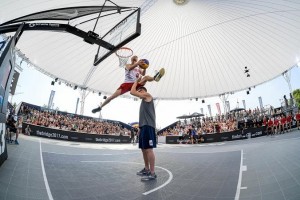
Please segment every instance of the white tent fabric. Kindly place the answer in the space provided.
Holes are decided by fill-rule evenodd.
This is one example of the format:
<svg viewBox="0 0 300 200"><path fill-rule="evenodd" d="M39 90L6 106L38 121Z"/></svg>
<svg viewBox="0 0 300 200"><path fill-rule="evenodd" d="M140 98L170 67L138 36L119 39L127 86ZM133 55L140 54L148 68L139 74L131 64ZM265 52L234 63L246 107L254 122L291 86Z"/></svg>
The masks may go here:
<svg viewBox="0 0 300 200"><path fill-rule="evenodd" d="M131 6L142 7L142 13L141 17L142 31L141 36L127 44L140 58L147 58L151 63L146 73L153 75L154 71L162 67L166 68L166 73L160 82L147 83L147 88L156 99L178 99L203 98L241 90L256 86L277 77L297 63L300 58L300 2L295 0L286 1L282 0L190 0L184 5L176 5L173 0L114 0L113 2L121 6ZM67 33L33 31L24 33L17 46L27 57L47 74L77 85L83 85L92 66L97 46L86 43L80 38ZM77 6L97 6L102 5L104 1L94 0L26 0L0 0L0 23L35 12L57 8ZM118 67L118 58L112 55L97 66L93 74L87 82L87 87L91 90L109 94L113 93L124 80L124 69ZM116 24L121 17L117 14L110 17L100 19L97 31L103 35L107 25ZM91 30L95 21L77 27L86 31ZM243 72L246 65L250 71L250 78ZM71 22L72 26L77 23Z"/></svg>

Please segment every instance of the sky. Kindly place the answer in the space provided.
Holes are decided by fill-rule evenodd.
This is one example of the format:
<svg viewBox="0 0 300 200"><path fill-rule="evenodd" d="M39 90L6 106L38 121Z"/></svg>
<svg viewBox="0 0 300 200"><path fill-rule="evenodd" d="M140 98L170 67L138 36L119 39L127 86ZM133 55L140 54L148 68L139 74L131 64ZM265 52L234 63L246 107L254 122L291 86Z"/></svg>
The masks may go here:
<svg viewBox="0 0 300 200"><path fill-rule="evenodd" d="M55 90L54 103L53 108L72 113L75 113L77 98L80 98L80 92L63 84L59 85L57 81L54 86L50 85L53 79L30 67L24 62L22 65L23 70L20 75L14 96L9 96L9 102L18 104L22 101L40 106L47 105L51 91ZM205 115L209 115L207 106L211 105L213 116L217 113L216 103L220 103L222 114L223 112L223 105L219 95L218 97L206 98L204 104L200 98L197 102L195 99L189 100L155 100L156 110L156 118L157 128L161 129L179 120L176 117L186 114L191 114L195 112L201 112L202 107ZM287 83L281 75L273 80L252 88L248 96L245 91L237 92L229 95L227 100L230 102L230 108L243 107L242 100L246 101L246 109L259 107L259 102L258 97L262 97L263 105L267 106L271 105L275 107L279 107L284 95L289 96L290 91ZM121 96L112 101L103 108L101 112L102 118L120 121L127 123L138 122L140 100L136 101L130 98L125 98ZM84 115L99 118L99 113L94 114L90 111L99 105L99 103L104 101L103 96L90 92L87 96L85 102L85 109ZM291 82L292 90L300 88L300 67L295 67L290 70L291 76ZM80 105L79 103L77 114L80 114ZM123 80L119 80L121 85ZM119 87L116 84L116 89Z"/></svg>

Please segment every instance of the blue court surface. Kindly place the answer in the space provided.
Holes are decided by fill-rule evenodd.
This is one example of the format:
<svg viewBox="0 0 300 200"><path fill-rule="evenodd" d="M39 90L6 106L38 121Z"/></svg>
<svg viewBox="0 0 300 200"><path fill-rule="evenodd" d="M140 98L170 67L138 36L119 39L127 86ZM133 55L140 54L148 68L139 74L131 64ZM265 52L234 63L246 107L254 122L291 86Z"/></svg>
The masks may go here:
<svg viewBox="0 0 300 200"><path fill-rule="evenodd" d="M0 167L0 200L32 199L77 200L99 199L104 200L134 200L181 199L185 200L192 199L228 200L233 199L250 200L248 199L293 200L300 200L300 130L295 130L290 133L276 136L268 136L240 141L217 143L188 145L184 144L179 145L159 144L155 150L156 158L156 168L157 180L145 182L141 181L141 177L135 173L143 168L142 155L136 144L92 144L68 142L21 135L20 140L20 145L8 145L9 159Z"/></svg>

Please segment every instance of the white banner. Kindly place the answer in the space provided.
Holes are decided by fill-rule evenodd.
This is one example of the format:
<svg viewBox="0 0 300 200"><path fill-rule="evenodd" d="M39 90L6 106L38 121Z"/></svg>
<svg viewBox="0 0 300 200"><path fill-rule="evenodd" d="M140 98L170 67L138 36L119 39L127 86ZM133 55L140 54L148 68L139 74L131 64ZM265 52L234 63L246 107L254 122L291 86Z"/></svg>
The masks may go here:
<svg viewBox="0 0 300 200"><path fill-rule="evenodd" d="M53 101L55 93L54 89L53 91L52 89L51 91L48 103L48 108L51 109L52 109Z"/></svg>
<svg viewBox="0 0 300 200"><path fill-rule="evenodd" d="M225 102L226 108L226 113L230 112L230 102L228 101Z"/></svg>
<svg viewBox="0 0 300 200"><path fill-rule="evenodd" d="M208 104L208 109L210 117L212 116L211 110L211 106L209 105Z"/></svg>
<svg viewBox="0 0 300 200"><path fill-rule="evenodd" d="M258 97L260 108L262 112L263 110L263 106L262 97Z"/></svg>
<svg viewBox="0 0 300 200"><path fill-rule="evenodd" d="M243 106L246 111L246 104L245 100L242 100Z"/></svg>

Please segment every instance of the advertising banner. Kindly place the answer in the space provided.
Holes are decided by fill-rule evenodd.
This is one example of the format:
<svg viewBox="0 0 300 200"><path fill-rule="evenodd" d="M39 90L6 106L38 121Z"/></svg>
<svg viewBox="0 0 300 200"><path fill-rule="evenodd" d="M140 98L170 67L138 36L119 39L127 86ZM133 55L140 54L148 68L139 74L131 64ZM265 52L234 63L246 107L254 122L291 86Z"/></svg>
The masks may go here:
<svg viewBox="0 0 300 200"><path fill-rule="evenodd" d="M231 141L245 139L253 138L263 136L267 135L266 134L266 128L264 127L259 127L257 128L249 128L244 130L240 130L228 132L219 133L209 134L202 135L203 139L204 139L204 143L220 142L227 141ZM166 136L166 143L169 144L178 144L181 142L182 138L183 137L177 136Z"/></svg>
<svg viewBox="0 0 300 200"><path fill-rule="evenodd" d="M219 115L221 115L221 111L220 104L218 103L216 103L217 110Z"/></svg>
<svg viewBox="0 0 300 200"><path fill-rule="evenodd" d="M31 135L41 137L56 139L63 140L81 142L104 143L130 143L130 137L128 136L107 135L90 134L86 133L81 133L77 132L58 129L52 129L50 128L23 123L23 132L25 132L25 129L28 125L31 130L30 136Z"/></svg>

